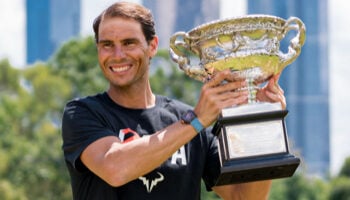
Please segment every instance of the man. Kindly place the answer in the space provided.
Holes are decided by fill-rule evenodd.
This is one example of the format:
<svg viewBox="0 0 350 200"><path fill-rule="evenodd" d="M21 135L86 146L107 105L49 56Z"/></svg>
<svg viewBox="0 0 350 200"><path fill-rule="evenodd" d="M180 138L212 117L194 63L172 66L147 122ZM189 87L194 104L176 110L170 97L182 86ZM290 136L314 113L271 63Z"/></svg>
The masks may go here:
<svg viewBox="0 0 350 200"><path fill-rule="evenodd" d="M154 23L150 11L140 5L132 3L120 2L112 5L100 14L93 23L100 67L109 82L109 87L107 91L97 95L71 101L67 104L64 112L62 129L63 139L63 150L70 175L74 199L97 199L101 200L116 199L140 200L149 199L155 200L160 199L189 200L200 199L200 183L203 178L208 190L213 190L224 199L267 199L271 181L264 181L233 185L215 186L215 182L219 172L219 161L216 143L216 139L207 128L215 122L222 108L247 103L247 91L238 89L246 86L245 80L236 80L231 72L225 71L218 73L208 82L203 85L198 103L193 109L184 103L165 97L153 94L149 82L149 70L151 58L156 55L158 44L158 38L155 34ZM257 93L258 99L262 101L279 102L285 107L285 100L283 92L277 84L278 76L272 78L266 86ZM224 80L228 84L221 84Z"/></svg>

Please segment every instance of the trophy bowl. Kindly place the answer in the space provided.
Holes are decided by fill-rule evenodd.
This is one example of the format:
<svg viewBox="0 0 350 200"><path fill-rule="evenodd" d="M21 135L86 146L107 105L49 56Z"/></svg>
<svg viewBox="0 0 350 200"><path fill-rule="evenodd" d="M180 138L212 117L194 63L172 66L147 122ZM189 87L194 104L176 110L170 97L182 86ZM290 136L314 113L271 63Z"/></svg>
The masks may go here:
<svg viewBox="0 0 350 200"><path fill-rule="evenodd" d="M293 62L300 53L301 48L305 41L305 26L299 18L295 17L291 17L287 20L275 16L265 15L247 15L247 16L215 21L201 25L187 32L176 32L170 39L170 56L188 76L203 82L207 81L215 71L220 71L226 69L230 69L234 71L239 71L244 77L253 77L255 81L260 83L265 81L272 75L280 72L289 64ZM290 42L287 53L283 53L280 49L280 42L291 29L297 32L295 36ZM191 63L195 57L199 58L199 63L195 64Z"/></svg>
<svg viewBox="0 0 350 200"><path fill-rule="evenodd" d="M247 104L223 109L213 128L213 134L217 135L221 170L216 186L228 184L285 177L292 176L300 163L300 159L289 153L289 149L285 123L284 119L289 111L282 109L281 103L256 102L256 94L259 84L267 81L274 75L280 73L285 67L293 62L298 57L305 42L305 25L298 17L291 17L286 20L275 16L265 15L248 15L240 17L215 21L201 25L187 32L177 32L170 39L170 56L189 77L204 82L208 81L216 72L229 69L247 81L247 87L241 89L247 89L249 94ZM291 30L295 33L289 42L288 49L284 53L280 48L280 43Z"/></svg>

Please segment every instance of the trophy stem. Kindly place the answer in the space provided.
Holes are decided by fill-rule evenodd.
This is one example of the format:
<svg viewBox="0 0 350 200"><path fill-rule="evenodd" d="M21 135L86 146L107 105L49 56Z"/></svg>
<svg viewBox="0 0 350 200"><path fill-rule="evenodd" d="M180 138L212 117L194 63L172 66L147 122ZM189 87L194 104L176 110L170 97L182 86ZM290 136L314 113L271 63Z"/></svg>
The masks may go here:
<svg viewBox="0 0 350 200"><path fill-rule="evenodd" d="M258 88L255 84L253 78L247 78L246 80L247 84L248 96L248 104L254 103L258 102L256 100L256 96Z"/></svg>

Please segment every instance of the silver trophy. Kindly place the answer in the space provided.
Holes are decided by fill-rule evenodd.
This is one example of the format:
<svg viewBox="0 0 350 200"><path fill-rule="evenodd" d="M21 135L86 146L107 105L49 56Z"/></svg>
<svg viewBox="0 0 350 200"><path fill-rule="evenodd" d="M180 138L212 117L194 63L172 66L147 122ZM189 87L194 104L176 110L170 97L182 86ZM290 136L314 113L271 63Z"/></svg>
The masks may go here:
<svg viewBox="0 0 350 200"><path fill-rule="evenodd" d="M284 118L289 111L283 109L279 103L256 102L256 94L259 86L267 81L274 75L280 72L297 58L305 41L305 25L298 17L291 17L287 20L275 16L265 15L246 15L246 16L216 21L201 25L187 32L177 32L170 39L170 56L188 76L203 82L209 81L216 72L229 69L240 77L245 79L248 83L246 88L249 92L248 104L223 109L219 118L213 128L213 133L218 136L221 173L216 185L223 185L227 184L286 177L292 176L300 163L300 159L290 153ZM280 48L280 43L290 31L295 36L290 40L287 52L283 52Z"/></svg>

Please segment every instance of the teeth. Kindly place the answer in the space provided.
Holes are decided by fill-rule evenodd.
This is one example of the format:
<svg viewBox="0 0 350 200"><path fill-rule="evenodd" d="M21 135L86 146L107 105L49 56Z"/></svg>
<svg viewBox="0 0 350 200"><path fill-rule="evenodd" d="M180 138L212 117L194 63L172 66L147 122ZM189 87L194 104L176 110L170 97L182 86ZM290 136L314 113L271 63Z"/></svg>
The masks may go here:
<svg viewBox="0 0 350 200"><path fill-rule="evenodd" d="M129 69L129 66L124 66L126 67L121 67L115 68L111 67L112 71L115 72L121 72L125 71Z"/></svg>

